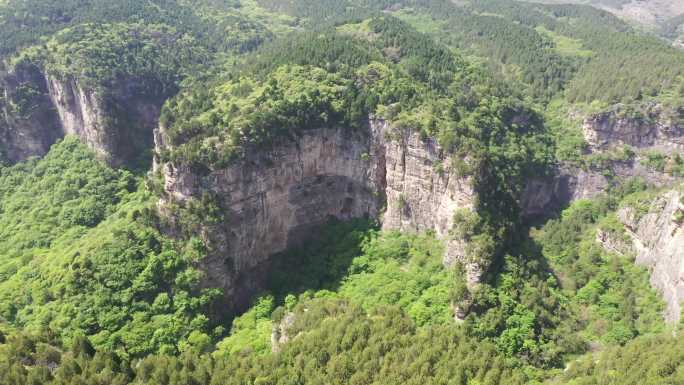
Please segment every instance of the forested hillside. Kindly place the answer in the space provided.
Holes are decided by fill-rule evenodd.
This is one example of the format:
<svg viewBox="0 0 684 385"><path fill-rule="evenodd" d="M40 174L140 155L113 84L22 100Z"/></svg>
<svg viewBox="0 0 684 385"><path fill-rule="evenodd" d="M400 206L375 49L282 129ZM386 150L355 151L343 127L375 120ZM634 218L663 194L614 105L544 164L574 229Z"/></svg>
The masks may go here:
<svg viewBox="0 0 684 385"><path fill-rule="evenodd" d="M0 0L0 311L0 384L120 385L299 384L684 384L684 356L681 325L665 322L666 299L653 285L652 269L633 263L640 249L629 248L638 230L627 225L649 216L663 191L680 192L684 167L681 140L684 124L684 52L606 11L586 5L565 5L499 0L149 0ZM309 183L320 189L341 184L348 194L358 187L340 175L303 176L334 152L335 138L325 137L312 167L300 156L294 170L278 169L277 157L294 147L299 155L316 146L317 132L341 132L346 141L345 172L374 177L362 192L380 202L379 214L348 218L351 197L343 201L340 215L289 231L298 239L257 267L245 268L234 256L220 254L231 235L251 238L239 228L226 228L236 216L259 220L269 215L269 191L289 190L320 211L325 197L310 197L305 185L277 186L278 176ZM383 227L390 199L398 201L399 221L408 223L416 210L406 191L440 190L442 184L469 191L467 204L438 203L452 224L445 233L421 224L416 232ZM547 199L544 182L553 190L585 184L590 187L532 213L529 207ZM112 163L99 143L122 142L139 155L132 161ZM682 232L684 208L667 218L671 238ZM402 192L388 198L390 172L401 173ZM125 101L156 100L159 106L135 112ZM676 19L662 29L668 37L678 33ZM418 171L406 166L408 156L421 160ZM264 210L236 210L245 200ZM276 204L294 207L296 203L277 194ZM390 149L406 149L393 165ZM471 265L484 266L473 283ZM300 219L309 212L297 209L292 216ZM594 137L607 133L606 145Z"/></svg>
<svg viewBox="0 0 684 385"><path fill-rule="evenodd" d="M681 20L677 23L676 19L680 20L684 13L684 5L680 1L674 0L644 1L632 0L543 0L539 2L555 4L586 4L606 10L639 27L659 33L668 38L676 38L667 33L668 27L675 23L681 26Z"/></svg>
<svg viewBox="0 0 684 385"><path fill-rule="evenodd" d="M193 259L201 258L201 249L191 243L187 245L178 244L160 234L153 199L140 179L125 171L112 170L94 159L94 154L73 138L68 138L54 147L44 159L29 162L2 170L2 287L2 319L10 325L21 326L24 330L51 335L65 342L87 334L96 347L118 352L122 356L138 356L160 351L177 352L179 342L188 338L191 333L211 333L213 325L208 317L212 302L217 299L217 293L199 287L200 272L192 267Z"/></svg>

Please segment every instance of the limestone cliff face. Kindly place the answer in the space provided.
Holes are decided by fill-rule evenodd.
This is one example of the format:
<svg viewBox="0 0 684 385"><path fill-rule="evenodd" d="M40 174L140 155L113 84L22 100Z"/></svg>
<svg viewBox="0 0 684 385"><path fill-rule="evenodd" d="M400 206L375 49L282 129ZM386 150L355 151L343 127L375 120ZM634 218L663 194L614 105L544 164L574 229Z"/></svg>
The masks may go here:
<svg viewBox="0 0 684 385"><path fill-rule="evenodd" d="M606 174L601 171L563 165L558 166L552 176L529 180L525 187L522 197L521 205L523 216L530 218L544 217L561 209L571 202L581 199L590 199L606 192L609 188L617 183L638 177L653 186L660 187L671 186L681 179L668 174L656 172L641 164L639 159L626 162L614 161L611 165L610 174Z"/></svg>
<svg viewBox="0 0 684 385"><path fill-rule="evenodd" d="M435 171L435 163L447 160L439 147L429 140L421 141L419 135L409 132L394 133L383 120L371 120L367 128L356 131L327 128L306 131L294 141L285 139L268 150L249 153L244 159L229 167L212 171L202 176L182 165L167 164L159 165L164 175L166 196L161 203L162 210L166 210L173 203L183 205L207 192L218 198L227 218L222 223L202 228L204 240L214 249L203 262L209 283L223 287L229 298L240 300L248 297L259 285L259 274L272 256L314 235L317 227L332 217L344 220L364 216L381 219L383 228L410 231L431 230L448 241L449 250L444 262L451 263L464 256L461 245L449 237L455 208L473 208L474 194L468 180L451 176L448 168L442 172ZM156 136L158 148L164 146L163 128ZM472 267L473 281L478 279L482 267Z"/></svg>
<svg viewBox="0 0 684 385"><path fill-rule="evenodd" d="M135 79L122 79L109 89L97 89L81 85L78 80L70 77L63 78L47 74L35 65L22 64L3 78L4 95L3 118L0 127L0 141L5 149L6 157L12 162L20 161L32 156L43 156L56 141L68 134L76 135L98 153L102 159L115 166L131 161L153 145L153 131L156 127L164 96L145 96L140 87L141 82Z"/></svg>
<svg viewBox="0 0 684 385"><path fill-rule="evenodd" d="M230 297L237 298L248 296L258 283L257 270L265 264L270 256L302 241L312 234L331 217L346 219L377 215L381 204L377 182L378 175L375 159L364 160L371 149L369 139L361 134L332 129L306 131L297 141L284 140L273 147L272 151L256 151L234 166L213 171L203 177L182 166L163 165L169 199L182 204L193 198L198 198L207 193L217 196L225 213L225 222L202 228L204 238L213 249L211 255L202 262L211 285L223 286ZM245 291L244 296L236 290Z"/></svg>
<svg viewBox="0 0 684 385"><path fill-rule="evenodd" d="M56 111L47 96L48 88L46 80L42 72L36 66L23 65L18 67L11 73L5 75L2 84L2 97L0 121L0 145L3 149L3 155L12 163L23 160L31 156L45 154L53 143L63 136Z"/></svg>
<svg viewBox="0 0 684 385"><path fill-rule="evenodd" d="M379 145L375 152L380 157L384 156L386 209L382 219L383 229L416 232L434 231L437 236L446 242L444 261L445 265L449 266L466 259L465 243L449 235L454 225L454 214L457 209L466 209L475 210L476 193L471 178L456 176L451 170L451 160L432 138L423 139L417 132L402 132L394 134L395 138L386 138L392 130L385 121L375 121L372 133ZM478 282L486 267L475 264L466 264L469 284Z"/></svg>
<svg viewBox="0 0 684 385"><path fill-rule="evenodd" d="M609 112L588 117L583 123L583 133L588 146L589 154L605 154L618 148L629 146L635 151L632 160L610 160L608 170L583 169L560 164L553 177L530 181L523 196L523 210L527 216L541 216L560 208L564 205L578 199L591 198L604 192L616 182L638 177L657 187L675 186L680 179L663 172L658 172L645 166L642 162L644 151L655 151L671 157L684 151L684 128L682 124L683 111L673 114L664 112L660 106L653 105L639 118L623 116L617 112ZM676 218L682 212L681 193L673 190L661 196L653 202L649 213L639 216L634 208L621 209L619 216L634 244L624 244L622 240L612 239L608 233L598 231L597 240L610 252L636 255L636 263L647 266L651 272L651 284L661 292L667 304L666 319L671 322L679 321L681 311L681 304L684 299L684 230Z"/></svg>
<svg viewBox="0 0 684 385"><path fill-rule="evenodd" d="M617 146L627 145L638 148L660 149L666 151L684 151L684 127L681 123L678 114L665 113L662 106L656 105L651 105L639 116L625 116L616 111L606 112L588 117L584 122L583 129L584 136L591 149L595 151L607 150Z"/></svg>
<svg viewBox="0 0 684 385"><path fill-rule="evenodd" d="M118 165L134 159L146 149L153 148L153 131L157 125L163 99L160 97L144 98L136 88L136 82L131 79L125 80L103 93L83 87L74 79L60 79L48 75L48 95L58 114L63 133L76 135L97 152L100 156L111 164Z"/></svg>
<svg viewBox="0 0 684 385"><path fill-rule="evenodd" d="M669 156L681 153L684 149L684 110L666 113L660 105L650 105L640 117L630 116L617 110L590 116L584 119L583 134L588 147L586 156L596 156L607 155L607 169L582 168L565 164L559 165L553 177L531 180L527 185L522 204L524 214L531 217L543 215L555 210L574 200L590 198L604 192L617 181L623 181L637 177L654 186L661 187L674 185L679 179L667 173L654 170L645 165L643 161L646 152L657 152ZM629 159L610 159L609 154L626 146L634 150L634 155Z"/></svg>
<svg viewBox="0 0 684 385"><path fill-rule="evenodd" d="M659 196L652 204L649 212L641 217L634 208L625 208L619 211L618 216L625 226L627 233L633 241L633 250L636 254L636 263L648 267L651 273L651 284L660 291L667 305L665 316L668 321L675 323L679 321L684 297L684 207L682 200L683 194L676 190L672 190Z"/></svg>

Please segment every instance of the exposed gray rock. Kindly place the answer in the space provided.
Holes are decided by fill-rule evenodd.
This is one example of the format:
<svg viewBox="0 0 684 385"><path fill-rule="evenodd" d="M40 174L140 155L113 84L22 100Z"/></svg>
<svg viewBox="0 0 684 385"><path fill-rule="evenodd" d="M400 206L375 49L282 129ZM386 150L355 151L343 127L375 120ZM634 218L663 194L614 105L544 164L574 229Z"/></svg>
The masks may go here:
<svg viewBox="0 0 684 385"><path fill-rule="evenodd" d="M677 190L670 190L654 199L647 213L641 212L633 207L624 207L618 211L617 216L624 226L626 236L616 236L600 229L597 230L597 242L608 251L626 256L635 257L635 262L648 268L650 273L652 286L661 293L667 306L664 316L669 323L676 323L680 320L684 290L684 206L682 202L682 193Z"/></svg>
<svg viewBox="0 0 684 385"><path fill-rule="evenodd" d="M591 198L605 191L612 183L610 179L601 173L574 167L558 167L552 175L529 180L521 196L521 210L525 218L544 218L556 212L572 201Z"/></svg>
<svg viewBox="0 0 684 385"><path fill-rule="evenodd" d="M458 262L468 262L464 242L449 235L454 223L454 214L459 207L474 210L476 195L471 177L458 177L451 169L451 160L432 138L421 139L418 132L400 132L391 140L385 140L386 134L392 131L385 121L376 121L373 125L373 135L380 148L376 149L375 154L384 154L385 161L386 183L385 189L387 209L382 218L383 229L416 232L432 231L447 243L444 258L445 265L452 266ZM485 267L470 263L465 263L469 284L473 285L479 281L484 271Z"/></svg>
<svg viewBox="0 0 684 385"><path fill-rule="evenodd" d="M206 234L216 249L212 257L205 259L207 274L214 285L223 285L229 292L236 277L232 274L251 270L266 262L270 256L299 243L330 218L347 219L369 216L377 216L380 206L379 191L375 184L375 158L364 160L364 154L368 154L370 143L362 134L336 129L319 129L305 132L296 142L284 140L269 151L252 152L246 159L231 167L213 171L204 176L183 167L165 166L167 192L174 201L182 203L193 197L200 197L206 191L220 197L227 218L225 222L212 227L210 234Z"/></svg>
<svg viewBox="0 0 684 385"><path fill-rule="evenodd" d="M12 73L5 75L2 84L3 101L0 105L1 110L0 121L0 145L4 150L4 156L12 163L23 160L31 156L44 155L53 143L63 136L58 117L53 105L47 96L48 92L48 86L44 75L37 67L29 65L23 65L16 68Z"/></svg>
<svg viewBox="0 0 684 385"><path fill-rule="evenodd" d="M574 200L594 197L604 192L615 183L638 177L657 187L674 186L680 179L667 174L649 169L641 163L643 151L657 151L670 156L680 153L684 148L684 129L681 124L683 112L665 113L660 105L650 105L642 117L629 117L616 110L589 117L584 121L583 130L591 154L602 154L620 147L629 146L635 149L635 159L611 161L608 170L589 170L563 165L557 169L554 176L532 180L528 183L522 198L521 206L525 215L529 217L546 216ZM682 209L678 192L670 191L654 201L649 213L639 217L635 209L627 208L620 210L619 216L634 244L627 244L622 240L617 240L601 230L597 231L597 241L609 251L625 255L636 254L636 263L647 266L651 272L651 284L662 293L667 305L665 317L669 322L678 322L681 311L681 303L684 298L684 232L681 225L673 220L675 213Z"/></svg>
<svg viewBox="0 0 684 385"><path fill-rule="evenodd" d="M651 169L643 164L644 153L648 151L656 151L666 155L681 153L684 148L684 127L682 123L684 111L666 112L660 105L649 105L640 117L629 116L617 107L610 111L584 118L583 133L588 146L587 156L605 154L627 146L634 149L635 153L632 159L609 160L606 169L583 168L566 164L559 165L554 175L530 180L522 196L521 206L524 217L542 217L554 212L575 200L592 198L604 192L617 183L634 178L639 178L656 187L671 186L681 179L668 174Z"/></svg>
<svg viewBox="0 0 684 385"><path fill-rule="evenodd" d="M173 217L173 213L165 209L172 203L184 205L208 192L220 199L227 218L223 223L201 228L205 241L215 250L203 261L209 284L222 286L231 300L244 301L259 287L259 272L272 256L311 237L318 227L332 217L344 220L366 216L381 219L383 228L407 231L431 231L447 241L446 265L465 258L463 244L451 239L449 231L453 225L453 213L458 208L474 209L475 195L469 179L456 177L450 170L450 161L432 140L421 140L417 133L393 131L385 121L371 118L368 128L356 131L327 128L305 131L295 140L284 139L267 151L251 151L244 159L229 167L211 171L203 176L181 164L157 164L164 174L166 195L160 207ZM466 265L471 283L477 282L486 266ZM163 126L155 137L160 150L165 146ZM438 161L444 165L443 171L435 171Z"/></svg>
<svg viewBox="0 0 684 385"><path fill-rule="evenodd" d="M625 208L619 211L618 216L624 224L628 234L632 238L634 250L636 254L636 263L648 267L651 274L651 284L661 292L667 305L665 317L669 322L675 323L679 321L681 314L681 307L684 300L684 226L677 218L684 210L682 203L682 193L676 190L672 190L658 197L652 204L649 212L640 217L634 208Z"/></svg>
<svg viewBox="0 0 684 385"><path fill-rule="evenodd" d="M471 310L472 302L471 297L467 297L457 302L452 302L451 306L454 316L453 318L456 323L460 323L464 322Z"/></svg>
<svg viewBox="0 0 684 385"><path fill-rule="evenodd" d="M135 83L131 80L118 83L116 89L108 90L106 97L93 90L83 88L73 79L62 80L49 76L48 81L49 96L58 113L63 133L76 135L93 149L105 160L111 164L118 165L134 159L146 149L151 149L153 142L153 132L158 123L163 97L149 98L142 97L135 88Z"/></svg>
<svg viewBox="0 0 684 385"><path fill-rule="evenodd" d="M664 173L653 172L636 159L628 162L613 162L610 174L607 175L597 170L587 170L577 167L559 167L553 175L529 180L521 196L521 208L524 218L536 218L545 217L558 211L571 202L581 199L589 199L606 192L610 187L633 178L639 178L654 187L664 187L671 186L681 179Z"/></svg>
<svg viewBox="0 0 684 385"><path fill-rule="evenodd" d="M289 334L289 329L291 329L295 322L295 314L292 312L288 312L278 324L274 324L271 335L271 344L272 352L276 353L280 350L283 345L289 342L291 338Z"/></svg>
<svg viewBox="0 0 684 385"><path fill-rule="evenodd" d="M5 102L2 108L2 118L0 124L0 143L5 150L5 156L12 162L20 161L32 156L43 156L55 142L66 135L76 135L103 159L112 165L117 166L135 159L153 146L153 132L156 127L165 95L147 95L136 79L122 79L109 89L98 90L82 87L76 79L70 77L64 78L46 74L39 67L29 64L21 64L3 78L2 85Z"/></svg>
<svg viewBox="0 0 684 385"><path fill-rule="evenodd" d="M594 115L585 119L583 126L583 131L585 139L593 151L599 151L626 145L639 149L645 148L658 149L669 152L684 150L684 128L680 121L682 112L674 113L665 113L661 105L654 104L645 106L645 110L637 115L630 116L622 111L617 107L610 111Z"/></svg>
<svg viewBox="0 0 684 385"><path fill-rule="evenodd" d="M609 232L599 228L596 232L596 240L606 251L623 256L628 256L633 253L633 248L631 242L626 241L620 238Z"/></svg>

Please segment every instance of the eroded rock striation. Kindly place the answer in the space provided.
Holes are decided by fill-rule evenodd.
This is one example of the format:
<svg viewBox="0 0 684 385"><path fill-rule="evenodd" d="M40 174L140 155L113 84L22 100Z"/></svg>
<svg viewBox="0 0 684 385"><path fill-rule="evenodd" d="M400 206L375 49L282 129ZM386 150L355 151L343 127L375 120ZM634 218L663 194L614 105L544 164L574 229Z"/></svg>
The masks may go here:
<svg viewBox="0 0 684 385"><path fill-rule="evenodd" d="M559 164L553 176L531 180L526 187L521 205L525 216L534 217L553 212L574 200L591 198L604 192L617 182L635 178L639 178L654 186L663 187L674 185L680 178L673 175L666 170L657 170L648 166L645 161L647 154L658 153L670 158L684 152L684 110L666 111L661 105L654 104L645 106L645 110L638 114L623 112L617 107L610 111L585 117L582 129L584 138L587 144L587 157L602 157L603 168L586 166L582 167L568 164Z"/></svg>
<svg viewBox="0 0 684 385"><path fill-rule="evenodd" d="M316 227L322 225L331 217L346 219L377 215L381 206L380 191L376 187L381 184L376 159L364 160L364 155L370 151L370 140L363 135L339 129L308 130L296 141L285 140L274 145L270 151L255 151L248 154L245 159L232 166L202 175L182 165L165 164L163 168L169 201L184 205L192 199L201 199L202 194L210 193L218 199L226 217L221 223L202 227L205 239L213 248L211 255L203 261L211 285L223 286L231 297L241 297L235 290L251 291L250 286L259 284L256 270L261 267L271 255L283 251L315 233ZM236 285L236 280L245 279L240 285Z"/></svg>
<svg viewBox="0 0 684 385"><path fill-rule="evenodd" d="M593 115L585 119L583 126L583 132L585 139L593 151L607 150L619 146L627 145L639 149L644 148L667 151L684 151L684 126L680 123L682 112L666 112L662 106L654 104L648 106L642 113L630 115L616 110Z"/></svg>
<svg viewBox="0 0 684 385"><path fill-rule="evenodd" d="M682 304L684 300L684 211L683 194L677 190L673 190L659 196L652 204L648 213L640 214L636 208L628 207L619 210L618 215L633 243L633 250L636 255L636 263L648 267L651 274L651 282L654 287L661 292L667 306L665 314L666 320L672 323L678 322L681 316Z"/></svg>
<svg viewBox="0 0 684 385"><path fill-rule="evenodd" d="M661 194L654 198L648 209L630 206L622 207L617 214L618 218L624 227L624 234L617 234L597 229L597 241L609 252L635 257L635 262L648 268L650 273L652 286L660 292L667 306L664 315L666 320L671 323L679 322L684 298L684 196L679 188Z"/></svg>
<svg viewBox="0 0 684 385"><path fill-rule="evenodd" d="M51 145L64 135L54 107L48 97L48 85L44 75L37 66L21 65L2 79L2 98L0 98L0 147L3 151L1 155L12 163L20 161L32 156L40 156L46 154Z"/></svg>
<svg viewBox="0 0 684 385"><path fill-rule="evenodd" d="M75 78L48 74L35 65L23 63L2 78L4 100L0 122L0 145L4 150L4 156L11 162L18 162L33 156L43 156L55 142L66 135L75 135L97 152L100 157L112 165L117 166L134 160L153 146L153 132L157 125L162 105L166 97L162 95L150 96L142 88L142 83L134 79L122 79L107 89L84 86Z"/></svg>
<svg viewBox="0 0 684 385"><path fill-rule="evenodd" d="M376 121L373 125L373 135L378 146L374 152L380 159L384 158L386 207L382 220L383 229L416 232L434 231L437 236L446 242L444 261L445 265L450 266L467 259L465 242L450 235L454 224L454 214L457 209L475 210L476 193L471 177L456 176L450 169L452 162L433 138L421 138L419 133L407 131L394 133L394 138L388 138L393 130L385 121ZM479 281L485 267L473 263L465 264L468 275L468 282L472 285Z"/></svg>
<svg viewBox="0 0 684 385"><path fill-rule="evenodd" d="M681 179L664 170L654 170L643 163L647 153L657 153L671 159L682 155L684 148L684 110L666 112L660 105L650 105L645 112L637 116L624 114L616 110L588 117L584 120L583 132L588 148L588 155L604 155L621 148L629 147L634 153L629 159L608 159L608 168L604 170L577 167L569 165L559 165L553 177L528 181L521 204L524 215L529 217L542 216L555 211L574 200L591 198L605 192L614 183L637 177L656 187L665 188L677 185ZM652 286L660 291L667 305L665 317L669 322L677 322L680 318L682 302L684 298L684 232L681 218L684 214L682 210L681 193L674 189L656 198L648 213L639 213L636 208L624 208L618 214L631 241L615 240L607 233L598 230L597 239L609 252L636 255L636 263L649 267Z"/></svg>
<svg viewBox="0 0 684 385"><path fill-rule="evenodd" d="M446 265L465 260L463 245L449 236L455 208L474 208L475 194L469 179L456 177L450 170L448 158L435 142L410 131L395 131L383 120L371 118L366 129L323 128L303 131L296 140L285 139L266 150L249 152L244 158L228 167L201 174L193 171L186 165L167 163L158 165L164 176L166 193L161 203L162 209L173 215L167 208L173 205L185 205L207 193L217 197L225 214L225 220L210 226L202 226L203 239L213 248L210 256L203 261L209 282L223 287L228 297L238 300L246 298L259 286L259 273L273 255L309 238L331 217L344 220L361 217L379 218L385 230L431 231L447 241ZM478 281L484 268L470 264L468 268L472 282ZM165 146L163 127L156 137L158 149ZM436 164L447 165L438 171Z"/></svg>

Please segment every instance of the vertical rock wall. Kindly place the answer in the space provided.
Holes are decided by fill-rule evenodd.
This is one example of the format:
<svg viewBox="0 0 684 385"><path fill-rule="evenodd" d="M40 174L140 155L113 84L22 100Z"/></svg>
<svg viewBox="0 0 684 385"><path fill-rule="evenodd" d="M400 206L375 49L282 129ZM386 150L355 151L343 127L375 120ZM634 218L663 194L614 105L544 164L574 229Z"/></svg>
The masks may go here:
<svg viewBox="0 0 684 385"><path fill-rule="evenodd" d="M684 128L681 124L681 115L684 111L666 113L660 105L655 104L647 106L641 116L629 116L618 111L611 111L598 114L586 118L583 125L583 132L585 139L593 151L607 150L613 147L627 145L639 149L644 148L668 151L684 151Z"/></svg>
<svg viewBox="0 0 684 385"><path fill-rule="evenodd" d="M20 161L32 156L40 156L45 154L53 143L63 136L58 116L48 96L48 86L44 75L36 66L22 65L17 68L12 73L5 75L0 84L2 95L0 106L0 145L3 149L4 155L11 163Z"/></svg>
<svg viewBox="0 0 684 385"><path fill-rule="evenodd" d="M454 215L457 209L475 210L476 193L471 178L458 176L453 172L451 159L439 146L433 138L422 139L419 133L409 131L392 133L392 129L385 121L377 120L372 124L372 134L378 147L376 153L384 154L384 160L386 179L385 189L386 201L386 210L382 218L383 229L410 232L420 232L431 231L446 242L444 262L447 266L466 261L465 243L450 235L454 222ZM478 282L486 267L466 263L469 283L473 284Z"/></svg>
<svg viewBox="0 0 684 385"><path fill-rule="evenodd" d="M591 198L605 192L614 183L638 177L654 186L665 187L676 185L682 179L675 176L649 169L642 162L644 151L655 151L671 157L684 156L684 140L683 111L665 113L660 105L651 105L643 116L638 118L625 116L613 111L589 117L584 121L583 132L591 154L601 154L627 145L635 151L634 160L610 162L609 177L602 171L560 165L553 177L530 181L523 195L522 206L524 214L529 217L542 217L559 209L574 200ZM654 201L648 214L640 215L635 208L621 209L619 216L634 244L628 246L636 255L636 263L649 267L652 286L660 291L667 305L665 317L669 322L676 322L680 319L682 302L684 298L684 233L682 220L676 217L682 213L681 193L673 189ZM599 240L608 251L620 251L606 233L599 233Z"/></svg>
<svg viewBox="0 0 684 385"><path fill-rule="evenodd" d="M666 173L651 169L644 164L644 154L648 152L657 152L669 156L680 154L684 157L684 110L665 112L662 107L654 104L647 107L640 117L630 116L619 111L611 111L590 116L585 119L583 125L583 134L588 147L586 156L597 155L604 155L611 151L618 150L627 146L634 150L634 156L627 160L609 160L607 169L603 170L583 168L565 164L559 165L553 176L529 181L523 196L522 206L524 215L531 217L543 216L553 212L574 200L591 198L604 192L617 182L624 181L633 178L640 178L657 187L664 187L674 185L680 178Z"/></svg>
<svg viewBox="0 0 684 385"><path fill-rule="evenodd" d="M267 151L252 151L246 158L227 168L214 170L205 175L198 175L185 166L170 164L158 165L164 173L166 196L161 203L162 210L174 203L183 205L207 192L218 197L226 214L226 221L203 229L204 237L213 250L203 263L210 284L222 286L230 298L248 297L258 285L260 266L267 265L271 256L312 236L316 228L332 217L342 220L366 216L380 219L384 230L434 231L437 236L448 241L445 263L452 264L465 257L463 245L451 239L449 232L453 224L453 215L457 208L473 209L475 196L469 179L455 177L449 168L449 160L432 140L421 140L417 133L392 131L386 121L371 119L367 128L357 131L327 128L305 131L295 140L284 140ZM481 276L481 267L470 269L473 283ZM163 129L156 137L158 147L164 147ZM437 163L446 165L442 171L437 171Z"/></svg>
<svg viewBox="0 0 684 385"><path fill-rule="evenodd" d="M661 292L667 306L664 318L673 324L680 320L684 293L684 204L682 204L682 193L676 190L672 190L658 197L652 204L649 212L641 217L635 208L623 208L618 214L633 242L633 247L636 254L636 263L648 267L651 274L651 282L654 287Z"/></svg>
<svg viewBox="0 0 684 385"><path fill-rule="evenodd" d="M43 156L55 142L66 135L76 135L103 159L112 165L117 166L134 160L153 146L153 131L157 126L162 104L166 98L160 95L148 97L144 95L144 90L138 88L141 83L135 79L123 79L109 89L94 89L82 87L75 78L60 78L46 74L34 65L23 64L1 79L5 101L0 118L0 142L9 161L18 162L32 156Z"/></svg>

